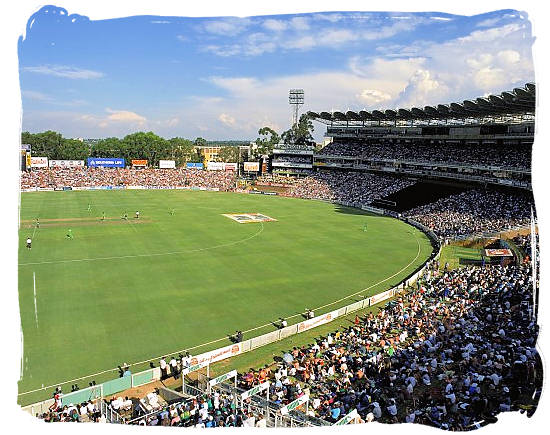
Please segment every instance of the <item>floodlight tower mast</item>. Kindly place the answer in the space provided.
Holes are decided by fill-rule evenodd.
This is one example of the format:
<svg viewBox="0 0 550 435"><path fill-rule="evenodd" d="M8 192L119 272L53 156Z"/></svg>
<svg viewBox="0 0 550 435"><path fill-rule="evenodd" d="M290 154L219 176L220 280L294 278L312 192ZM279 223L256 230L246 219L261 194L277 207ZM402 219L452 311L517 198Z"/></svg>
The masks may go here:
<svg viewBox="0 0 550 435"><path fill-rule="evenodd" d="M289 102L292 107L293 113L293 128L297 127L298 121L298 115L299 109L304 103L304 89L290 89L289 96Z"/></svg>

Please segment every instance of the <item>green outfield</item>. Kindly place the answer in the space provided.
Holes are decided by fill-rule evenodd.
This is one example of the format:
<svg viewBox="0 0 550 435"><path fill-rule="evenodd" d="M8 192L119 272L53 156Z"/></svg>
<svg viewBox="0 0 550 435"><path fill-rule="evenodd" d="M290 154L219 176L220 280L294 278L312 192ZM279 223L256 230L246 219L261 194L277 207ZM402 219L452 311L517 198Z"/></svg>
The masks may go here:
<svg viewBox="0 0 550 435"><path fill-rule="evenodd" d="M432 251L426 235L400 221L326 203L273 196L178 190L114 190L108 191L31 192L21 194L19 261L19 298L23 337L22 378L19 383L19 394L111 369L125 362L131 364L190 348L192 355L228 344L227 335L238 329L245 331L245 339L275 329L271 322L285 316L290 324L303 320L300 314L307 306L321 314L393 286L424 262ZM223 215L257 213L276 221L243 223ZM20 404L52 393L50 389L42 392L19 395ZM33 249L27 250L25 243L30 235Z"/></svg>

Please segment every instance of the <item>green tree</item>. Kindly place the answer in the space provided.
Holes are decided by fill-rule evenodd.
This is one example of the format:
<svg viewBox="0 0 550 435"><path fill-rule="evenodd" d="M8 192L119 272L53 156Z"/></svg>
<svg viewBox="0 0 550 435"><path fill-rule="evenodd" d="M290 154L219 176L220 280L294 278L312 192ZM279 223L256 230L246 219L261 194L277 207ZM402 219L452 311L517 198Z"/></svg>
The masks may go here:
<svg viewBox="0 0 550 435"><path fill-rule="evenodd" d="M205 146L207 145L207 141L205 139L201 137L197 137L194 142L195 146Z"/></svg>
<svg viewBox="0 0 550 435"><path fill-rule="evenodd" d="M225 162L238 162L239 158L239 147L237 146L228 146L224 147L221 147L219 152L218 153L218 161Z"/></svg>
<svg viewBox="0 0 550 435"><path fill-rule="evenodd" d="M257 147L252 153L250 157L252 160L256 161L263 155L268 155L272 154L273 148L276 144L280 142L280 136L271 128L266 126L259 129L257 133L261 136L257 138L255 142Z"/></svg>
<svg viewBox="0 0 550 435"><path fill-rule="evenodd" d="M66 139L64 138L59 146L58 145L56 158L63 160L85 160L89 155L89 149L88 145L79 140L73 139Z"/></svg>
<svg viewBox="0 0 550 435"><path fill-rule="evenodd" d="M169 139L170 151L170 159L174 159L178 167L184 164L189 161L193 158L194 150L194 144L191 140L178 137L173 138Z"/></svg>
<svg viewBox="0 0 550 435"><path fill-rule="evenodd" d="M122 147L120 139L115 137L111 137L99 141L92 147L91 152L92 157L102 158L117 157L123 157L122 152Z"/></svg>
<svg viewBox="0 0 550 435"><path fill-rule="evenodd" d="M313 145L314 143L312 132L314 131L314 127L313 123L307 114L302 114L297 124L292 126L289 130L285 131L281 136L282 139L285 144Z"/></svg>

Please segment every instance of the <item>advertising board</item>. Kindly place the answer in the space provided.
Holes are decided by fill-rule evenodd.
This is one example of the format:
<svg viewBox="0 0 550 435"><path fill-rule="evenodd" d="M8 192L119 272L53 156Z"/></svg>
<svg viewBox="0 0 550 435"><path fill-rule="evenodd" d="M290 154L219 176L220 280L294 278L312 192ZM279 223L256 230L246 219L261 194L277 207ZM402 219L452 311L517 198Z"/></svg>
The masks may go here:
<svg viewBox="0 0 550 435"><path fill-rule="evenodd" d="M49 162L49 166L52 167L84 167L84 161L82 160L50 160Z"/></svg>
<svg viewBox="0 0 550 435"><path fill-rule="evenodd" d="M87 158L87 167L118 167L125 168L125 158Z"/></svg>
<svg viewBox="0 0 550 435"><path fill-rule="evenodd" d="M189 169L204 169L204 167L203 163L197 163L187 162L186 164L186 168Z"/></svg>
<svg viewBox="0 0 550 435"><path fill-rule="evenodd" d="M39 157L31 156L31 167L34 168L47 168L48 166L48 158L46 157Z"/></svg>
<svg viewBox="0 0 550 435"><path fill-rule="evenodd" d="M225 170L228 171L236 171L237 169L237 163L225 163Z"/></svg>
<svg viewBox="0 0 550 435"><path fill-rule="evenodd" d="M131 162L132 166L135 167L146 167L148 164L148 160L144 159L132 159Z"/></svg>
<svg viewBox="0 0 550 435"><path fill-rule="evenodd" d="M259 162L244 162L244 171L247 172L258 172L259 170Z"/></svg>
<svg viewBox="0 0 550 435"><path fill-rule="evenodd" d="M225 163L223 162L212 162L212 161L207 163L207 170L210 171L223 171L225 168Z"/></svg>
<svg viewBox="0 0 550 435"><path fill-rule="evenodd" d="M162 169L173 169L176 167L175 162L174 160L159 160L159 168Z"/></svg>
<svg viewBox="0 0 550 435"><path fill-rule="evenodd" d="M226 358L234 356L240 354L242 351L242 343L236 343L224 347L195 356L191 357L191 364L207 363L211 363L222 360Z"/></svg>

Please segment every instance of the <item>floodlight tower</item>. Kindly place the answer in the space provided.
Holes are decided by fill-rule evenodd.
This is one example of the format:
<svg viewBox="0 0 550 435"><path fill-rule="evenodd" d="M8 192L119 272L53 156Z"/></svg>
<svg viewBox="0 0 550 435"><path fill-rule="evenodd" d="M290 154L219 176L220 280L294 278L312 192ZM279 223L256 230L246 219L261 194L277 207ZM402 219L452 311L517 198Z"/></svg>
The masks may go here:
<svg viewBox="0 0 550 435"><path fill-rule="evenodd" d="M289 96L289 102L292 107L293 113L293 129L298 123L298 115L299 109L304 103L304 89L290 89Z"/></svg>

